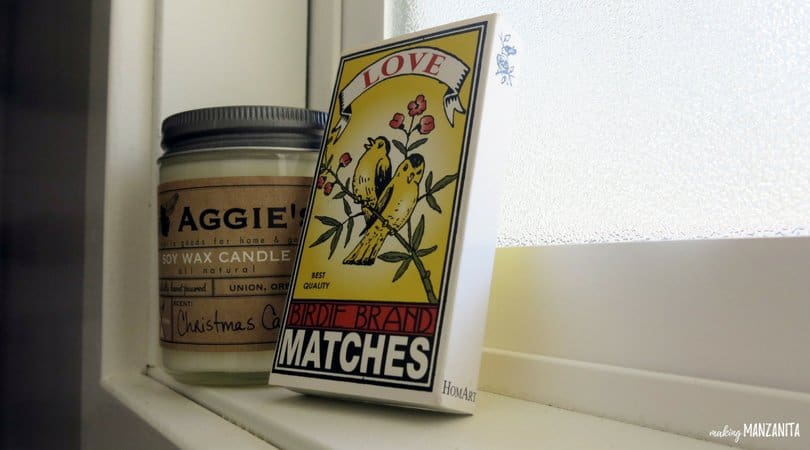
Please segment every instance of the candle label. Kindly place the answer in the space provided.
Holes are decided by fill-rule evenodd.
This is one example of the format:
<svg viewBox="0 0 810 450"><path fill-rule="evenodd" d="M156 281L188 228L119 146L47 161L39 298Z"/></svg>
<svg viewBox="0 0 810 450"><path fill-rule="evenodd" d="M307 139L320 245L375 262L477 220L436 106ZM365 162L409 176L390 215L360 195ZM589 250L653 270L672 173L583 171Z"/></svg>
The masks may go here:
<svg viewBox="0 0 810 450"><path fill-rule="evenodd" d="M273 349L277 340L291 269L298 245L299 234L312 182L311 177L224 177L186 180L163 183L158 188L159 276L160 343L167 348L196 351L251 351Z"/></svg>

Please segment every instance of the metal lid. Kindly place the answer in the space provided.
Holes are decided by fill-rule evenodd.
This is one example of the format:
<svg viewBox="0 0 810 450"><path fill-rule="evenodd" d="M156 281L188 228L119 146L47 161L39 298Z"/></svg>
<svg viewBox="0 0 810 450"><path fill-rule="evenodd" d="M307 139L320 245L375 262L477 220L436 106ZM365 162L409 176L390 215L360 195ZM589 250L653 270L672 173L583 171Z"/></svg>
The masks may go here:
<svg viewBox="0 0 810 450"><path fill-rule="evenodd" d="M306 150L317 150L320 145L327 118L324 112L291 107L248 105L204 108L186 111L169 116L163 121L161 147L165 149L164 157L183 152L198 151L229 147L270 147Z"/></svg>

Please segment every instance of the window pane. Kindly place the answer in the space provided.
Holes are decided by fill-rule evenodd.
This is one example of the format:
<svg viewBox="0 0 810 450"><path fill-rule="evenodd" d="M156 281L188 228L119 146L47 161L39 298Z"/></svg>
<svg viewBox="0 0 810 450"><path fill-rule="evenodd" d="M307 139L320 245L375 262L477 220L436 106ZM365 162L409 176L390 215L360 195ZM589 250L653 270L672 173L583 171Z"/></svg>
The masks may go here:
<svg viewBox="0 0 810 450"><path fill-rule="evenodd" d="M490 12L502 11L523 36L522 67L516 67L520 85L518 132L512 149L498 241L501 246L682 239L778 236L805 236L810 234L810 8L805 1L633 2L444 0L439 8L433 0L389 1L388 32L392 36Z"/></svg>

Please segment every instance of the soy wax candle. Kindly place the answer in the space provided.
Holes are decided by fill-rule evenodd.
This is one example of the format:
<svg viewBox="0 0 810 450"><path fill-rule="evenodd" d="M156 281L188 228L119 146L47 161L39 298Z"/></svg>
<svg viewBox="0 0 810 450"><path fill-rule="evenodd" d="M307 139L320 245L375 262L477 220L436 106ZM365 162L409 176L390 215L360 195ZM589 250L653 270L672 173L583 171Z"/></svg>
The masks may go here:
<svg viewBox="0 0 810 450"><path fill-rule="evenodd" d="M229 106L192 110L169 116L162 123L162 146L165 152L159 161L158 214L159 292L160 342L165 369L179 381L196 384L266 384L269 374L289 283L289 277L312 184L317 154L326 118L324 113L297 108L264 106Z"/></svg>

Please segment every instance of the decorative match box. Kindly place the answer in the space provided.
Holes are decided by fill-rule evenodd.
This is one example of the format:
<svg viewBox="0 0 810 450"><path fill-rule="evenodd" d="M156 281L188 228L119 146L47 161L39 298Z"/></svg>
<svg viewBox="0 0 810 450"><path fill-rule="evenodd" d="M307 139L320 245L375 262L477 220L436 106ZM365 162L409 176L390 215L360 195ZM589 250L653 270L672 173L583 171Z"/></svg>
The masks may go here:
<svg viewBox="0 0 810 450"><path fill-rule="evenodd" d="M520 49L513 34L497 15L489 15L386 41L341 57L330 113L328 135L324 138L288 296L270 382L297 391L460 413L472 413L474 409L494 256L503 164L509 153Z"/></svg>

